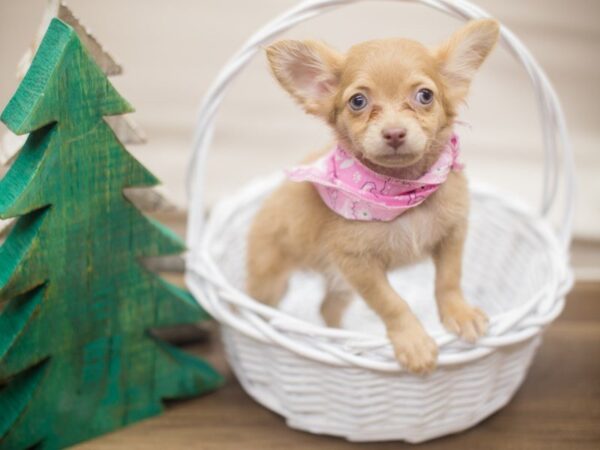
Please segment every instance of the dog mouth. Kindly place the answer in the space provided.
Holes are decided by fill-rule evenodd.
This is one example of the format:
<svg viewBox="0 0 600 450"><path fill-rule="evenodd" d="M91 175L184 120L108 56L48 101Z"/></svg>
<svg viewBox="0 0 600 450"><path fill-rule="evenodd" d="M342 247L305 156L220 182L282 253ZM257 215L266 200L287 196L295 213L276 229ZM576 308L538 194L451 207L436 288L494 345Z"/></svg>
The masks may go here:
<svg viewBox="0 0 600 450"><path fill-rule="evenodd" d="M397 152L388 152L374 156L369 158L373 163L384 166L389 167L405 167L413 164L419 160L421 156L421 152L411 151L403 151Z"/></svg>
<svg viewBox="0 0 600 450"><path fill-rule="evenodd" d="M405 143L396 149L386 145L371 147L365 146L364 143L355 142L351 140L345 144L352 144L348 147L355 149L355 156L364 162L387 169L398 169L408 167L418 162L425 154L426 148L420 150L410 146Z"/></svg>

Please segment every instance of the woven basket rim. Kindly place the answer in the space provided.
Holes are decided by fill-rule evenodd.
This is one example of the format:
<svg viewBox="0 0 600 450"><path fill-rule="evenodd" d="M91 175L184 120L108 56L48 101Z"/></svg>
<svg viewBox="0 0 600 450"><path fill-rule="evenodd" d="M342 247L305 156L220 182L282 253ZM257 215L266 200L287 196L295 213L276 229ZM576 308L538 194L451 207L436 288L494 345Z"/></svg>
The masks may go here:
<svg viewBox="0 0 600 450"><path fill-rule="evenodd" d="M327 362L340 361L353 365L363 366L366 358L372 368L383 370L399 370L394 359L382 360L381 350L391 355L391 347L388 340L383 336L348 330L328 328L308 322L256 301L242 291L231 285L212 256L212 252L225 225L229 223L238 211L258 196L277 185L283 178L280 172L271 176L254 181L238 192L215 205L204 230L202 240L202 262L198 265L198 259L188 261L186 280L194 295L210 313L222 322L249 336L262 340L269 340L294 351L319 359L324 355L333 355L333 359L326 357ZM445 331L432 336L440 348L439 365L456 364L480 358L499 348L529 339L536 335L562 311L564 304L564 295L572 285L573 277L566 254L547 221L535 215L521 202L485 184L474 183L471 190L473 196L484 196L500 203L505 210L518 217L528 226L529 232L544 240L547 262L554 272L546 278L553 284L546 284L525 304L491 317L489 333L475 344L457 349L453 344L459 341L457 337ZM307 342L314 347L308 352L301 349ZM366 353L374 351L376 355L365 357ZM542 310L538 307L542 304L546 305ZM204 285L199 291L199 283Z"/></svg>

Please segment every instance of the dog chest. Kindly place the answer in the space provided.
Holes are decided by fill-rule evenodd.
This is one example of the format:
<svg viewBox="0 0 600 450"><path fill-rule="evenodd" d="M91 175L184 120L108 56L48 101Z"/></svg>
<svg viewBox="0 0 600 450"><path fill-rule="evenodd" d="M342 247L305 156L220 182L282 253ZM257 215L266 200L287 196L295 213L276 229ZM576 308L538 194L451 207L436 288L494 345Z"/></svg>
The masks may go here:
<svg viewBox="0 0 600 450"><path fill-rule="evenodd" d="M448 202L447 195L434 195L424 203L402 215L391 223L387 235L387 241L392 254L391 261L394 266L407 264L428 257L433 249L447 234L460 218L462 208L457 208Z"/></svg>

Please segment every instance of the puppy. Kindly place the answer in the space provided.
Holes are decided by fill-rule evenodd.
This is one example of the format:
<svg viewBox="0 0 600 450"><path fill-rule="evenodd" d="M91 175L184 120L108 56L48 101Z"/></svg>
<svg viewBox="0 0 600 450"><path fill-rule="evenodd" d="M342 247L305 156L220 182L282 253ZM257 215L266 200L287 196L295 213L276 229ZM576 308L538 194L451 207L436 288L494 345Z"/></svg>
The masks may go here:
<svg viewBox="0 0 600 450"><path fill-rule="evenodd" d="M437 347L401 296L391 286L387 277L388 271L432 256L435 267L435 295L441 321L447 330L472 343L486 332L487 319L484 313L466 302L461 289L461 267L469 204L467 182L456 161L457 141L452 131L458 107L465 99L473 76L498 40L499 27L496 21L486 19L470 22L433 51L415 41L400 39L374 40L358 44L343 55L317 41L280 41L268 47L267 54L273 74L282 86L308 113L322 118L334 131L337 143L312 156L264 202L249 231L247 262L247 292L256 300L275 307L286 291L289 276L295 270L314 270L323 274L326 281L326 293L320 310L328 326L337 327L355 290L383 320L398 361L411 373L428 373L436 367ZM363 177L373 179L356 191L343 184L361 183ZM438 183L429 183L435 172L442 173ZM397 198L386 196L390 189L399 191ZM319 184L319 169L329 181ZM353 165L355 172L339 174ZM409 188L406 192L399 189L406 184ZM331 180L344 175L352 178Z"/></svg>

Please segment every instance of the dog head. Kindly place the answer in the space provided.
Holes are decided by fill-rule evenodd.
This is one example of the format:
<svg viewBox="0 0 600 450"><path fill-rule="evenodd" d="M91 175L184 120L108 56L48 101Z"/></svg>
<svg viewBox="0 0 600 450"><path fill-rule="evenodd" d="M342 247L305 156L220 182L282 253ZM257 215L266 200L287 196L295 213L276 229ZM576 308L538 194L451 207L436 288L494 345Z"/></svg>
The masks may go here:
<svg viewBox="0 0 600 450"><path fill-rule="evenodd" d="M470 22L437 48L429 49L417 42L405 39L386 39L369 41L354 46L345 55L337 52L321 42L282 40L268 47L267 54L273 73L282 86L300 103L307 112L325 119L332 127L341 145L347 150L377 166L391 169L411 166L421 160L425 155L446 143L450 136L457 108L465 99L473 76L498 40L499 26L495 20L485 19Z"/></svg>

